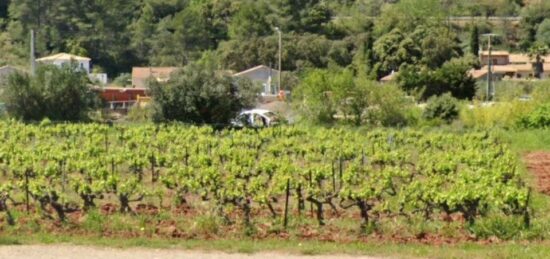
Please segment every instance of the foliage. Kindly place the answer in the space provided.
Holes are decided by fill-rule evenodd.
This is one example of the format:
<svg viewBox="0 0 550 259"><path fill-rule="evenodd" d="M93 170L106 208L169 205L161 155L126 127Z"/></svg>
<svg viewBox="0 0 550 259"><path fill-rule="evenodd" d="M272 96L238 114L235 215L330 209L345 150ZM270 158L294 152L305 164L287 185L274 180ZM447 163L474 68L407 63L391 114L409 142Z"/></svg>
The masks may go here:
<svg viewBox="0 0 550 259"><path fill-rule="evenodd" d="M132 82L132 79L131 74L127 73L122 73L124 74L121 74L116 78L113 80L113 84L119 86L124 87L131 86Z"/></svg>
<svg viewBox="0 0 550 259"><path fill-rule="evenodd" d="M208 55L200 61L192 63L188 65L173 75L167 83L160 83L152 80L149 85L153 101L153 119L156 121L180 121L192 123L226 124L235 117L238 112L245 108L253 106L257 92L256 87L248 80L234 78L222 71L217 71L217 61Z"/></svg>
<svg viewBox="0 0 550 259"><path fill-rule="evenodd" d="M536 38L537 40L538 41L545 44L546 46L550 46L550 19L548 18L547 18L538 26Z"/></svg>
<svg viewBox="0 0 550 259"><path fill-rule="evenodd" d="M366 116L369 124L378 126L395 127L411 126L418 122L419 118L416 114L415 102L411 99L406 97L406 95L396 84L383 84L385 85L374 84L370 80L370 86L366 94L369 102L369 109Z"/></svg>
<svg viewBox="0 0 550 259"><path fill-rule="evenodd" d="M400 71L397 77L398 84L406 91L410 93L418 96L421 100L425 100L432 96L442 95L449 92L454 97L460 99L472 99L476 93L476 82L468 73L472 66L473 62L468 56L464 58L452 59L444 64L440 68L433 71L425 67L413 66L403 66Z"/></svg>
<svg viewBox="0 0 550 259"><path fill-rule="evenodd" d="M154 112L153 108L149 105L145 107L137 107L137 106L130 108L128 112L128 116L125 118L129 121L134 122L148 122L152 121L153 117L153 112Z"/></svg>
<svg viewBox="0 0 550 259"><path fill-rule="evenodd" d="M424 118L431 120L436 119L440 119L445 121L450 122L458 117L459 113L459 105L458 100L452 97L451 94L448 93L443 95L431 97L428 101L425 109L423 114Z"/></svg>
<svg viewBox="0 0 550 259"><path fill-rule="evenodd" d="M85 72L79 70L73 66L67 66L60 68L53 66L40 66L37 70L35 76L31 76L21 73L15 73L9 77L2 95L8 114L13 117L27 121L38 121L44 118L48 118L55 121L73 121L86 120L90 111L98 106L98 101L95 93L93 93L89 85L89 80Z"/></svg>
<svg viewBox="0 0 550 259"><path fill-rule="evenodd" d="M534 61L533 66L534 64L534 73L536 78L540 78L542 73L544 70L543 64L544 62L543 57L544 57L548 54L549 50L549 49L548 45L546 45L540 42L537 42L533 44L533 45L529 50L529 57Z"/></svg>
<svg viewBox="0 0 550 259"><path fill-rule="evenodd" d="M547 103L537 106L531 113L523 115L518 122L519 127L526 128L550 128L550 103Z"/></svg>
<svg viewBox="0 0 550 259"><path fill-rule="evenodd" d="M479 29L477 25L473 25L475 26L472 26L470 38L470 46L469 44L470 49L470 53L475 56L478 56L479 54L480 47L479 36Z"/></svg>
<svg viewBox="0 0 550 259"><path fill-rule="evenodd" d="M519 119L532 111L534 107L533 103L517 100L505 102L499 102L492 105L485 105L476 102L470 107L464 105L460 113L460 119L463 124L468 127L479 128L490 128L501 127L509 129L516 127Z"/></svg>
<svg viewBox="0 0 550 259"><path fill-rule="evenodd" d="M308 71L294 91L294 101L298 109L302 114L305 119L325 123L335 122L334 116L338 113L339 105L343 100L339 93L353 87L353 75L350 71L328 70L315 69L315 70Z"/></svg>
<svg viewBox="0 0 550 259"><path fill-rule="evenodd" d="M180 124L116 126L92 124L53 124L27 125L13 121L0 121L0 135L5 137L0 149L0 165L5 171L4 179L2 192L37 208L34 213L39 213L46 219L55 219L47 208L52 207L57 214L56 220L63 221L70 204L78 203L74 210L81 208L92 217L94 209L106 195L114 195L118 200L117 206L122 213L134 211L132 204L156 193L161 197L174 197L182 203L200 198L200 206L185 206L196 215L216 215L197 224L196 231L213 230L218 224L217 219L225 219L224 224L234 224L234 220L240 220L247 229L254 229L257 217L266 217L264 211L268 213L274 225L279 225L285 216L276 208L284 207L284 197L303 205L294 207L297 214L307 217L305 212L306 202L314 208L317 224L324 226L327 206L335 211L329 220L336 222L348 222L354 213L338 213L350 210L358 211L360 216L357 226L362 231L391 217L391 225L397 220L422 219L426 221L442 222L441 215L451 216L458 212L466 219L468 230L479 221L494 215L506 218L522 217L525 228L531 219L529 190L518 173L516 157L500 140L485 132L455 134L409 130L383 129L364 131L335 128L331 129L296 126L284 126L276 128L233 130L215 130L209 127L184 126ZM11 209L14 202L10 202L4 209ZM293 211L287 217L296 217Z"/></svg>

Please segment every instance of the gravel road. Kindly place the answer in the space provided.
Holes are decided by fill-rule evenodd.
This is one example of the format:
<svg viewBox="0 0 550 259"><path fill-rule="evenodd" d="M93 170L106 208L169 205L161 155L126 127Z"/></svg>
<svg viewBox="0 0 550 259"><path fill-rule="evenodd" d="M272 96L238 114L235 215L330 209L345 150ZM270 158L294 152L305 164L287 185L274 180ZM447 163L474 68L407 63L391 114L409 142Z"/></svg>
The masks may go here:
<svg viewBox="0 0 550 259"><path fill-rule="evenodd" d="M213 252L161 249L149 249L135 248L125 249L103 248L82 246L62 245L18 245L16 246L0 246L0 259L16 259L20 258L39 259L112 259L193 259L197 258L204 259L212 259L216 258L231 259L243 258L250 259L325 259L333 258L354 259L362 258L371 259L375 259L375 257L364 257L337 255L329 256L308 256L292 255L281 253L271 253L273 252L250 254L231 254L220 252Z"/></svg>

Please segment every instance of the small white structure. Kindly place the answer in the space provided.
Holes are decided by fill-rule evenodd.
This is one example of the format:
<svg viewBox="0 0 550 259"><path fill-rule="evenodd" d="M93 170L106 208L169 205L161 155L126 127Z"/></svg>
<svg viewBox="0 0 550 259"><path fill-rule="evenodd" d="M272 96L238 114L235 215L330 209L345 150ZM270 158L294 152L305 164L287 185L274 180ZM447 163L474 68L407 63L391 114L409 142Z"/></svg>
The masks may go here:
<svg viewBox="0 0 550 259"><path fill-rule="evenodd" d="M90 62L91 60L90 58L78 56L70 54L64 53L60 53L54 55L41 58L37 59L36 61L43 64L49 64L59 66L57 67L69 66L73 63L76 63L77 66L88 74L90 74L91 70Z"/></svg>
<svg viewBox="0 0 550 259"><path fill-rule="evenodd" d="M68 66L75 64L80 69L86 72L89 76L90 80L97 82L101 84L107 84L108 79L107 78L107 74L103 73L91 73L91 58L79 56L66 53L59 53L57 54L37 59L36 62L44 64L49 64L54 65L59 67Z"/></svg>
<svg viewBox="0 0 550 259"><path fill-rule="evenodd" d="M260 84L262 87L262 96L270 96L277 95L279 91L277 86L277 82L279 74L279 71L264 65L261 65L238 73L237 73L232 76L236 77L247 78L251 80L252 82Z"/></svg>

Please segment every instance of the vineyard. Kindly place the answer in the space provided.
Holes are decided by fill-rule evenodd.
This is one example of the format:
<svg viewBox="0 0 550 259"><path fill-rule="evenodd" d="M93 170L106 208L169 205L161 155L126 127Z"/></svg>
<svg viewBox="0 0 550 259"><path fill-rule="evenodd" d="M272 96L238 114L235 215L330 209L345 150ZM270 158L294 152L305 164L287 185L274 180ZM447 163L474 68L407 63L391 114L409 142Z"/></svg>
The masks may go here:
<svg viewBox="0 0 550 259"><path fill-rule="evenodd" d="M516 157L497 138L485 132L455 134L409 130L371 130L330 129L288 126L255 130L215 130L211 128L180 125L113 126L94 124L53 124L45 122L38 125L28 125L12 121L2 121L0 125L0 136L3 140L0 150L0 218L12 225L19 224L12 211L20 210L19 218L31 214L56 222L67 221L67 214L77 210L86 213L109 203L121 214L135 214L138 202L145 202L167 211L184 205L191 210L215 214L227 224L239 224L252 229L259 219L268 220L285 228L292 227L291 221L296 218L311 218L311 223L321 227L328 221L353 221L357 228L363 230L383 219L419 217L427 221L441 220L441 215L460 215L467 226L488 215L522 218L527 225L530 219L530 190L521 180L516 169Z"/></svg>

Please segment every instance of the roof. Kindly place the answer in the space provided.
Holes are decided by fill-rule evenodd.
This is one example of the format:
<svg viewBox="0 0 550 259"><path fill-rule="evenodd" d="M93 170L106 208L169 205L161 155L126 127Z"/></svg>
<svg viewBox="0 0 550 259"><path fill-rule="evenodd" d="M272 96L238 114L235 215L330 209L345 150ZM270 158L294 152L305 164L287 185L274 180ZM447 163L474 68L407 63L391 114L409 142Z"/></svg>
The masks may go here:
<svg viewBox="0 0 550 259"><path fill-rule="evenodd" d="M242 71L233 75L234 76L241 76L249 73L252 72L260 70L270 70L274 73L278 73L279 71L275 69L273 69L267 66L263 65L259 65L259 66L254 67L244 71Z"/></svg>
<svg viewBox="0 0 550 259"><path fill-rule="evenodd" d="M101 91L114 91L125 92L146 91L149 89L143 88L132 88L114 87L95 87L94 90Z"/></svg>
<svg viewBox="0 0 550 259"><path fill-rule="evenodd" d="M392 70L392 73L388 75L381 78L380 81L383 82L388 82L394 80L397 75L397 72L393 72Z"/></svg>
<svg viewBox="0 0 550 259"><path fill-rule="evenodd" d="M148 79L149 77L153 77L160 81L166 80L169 78L170 74L179 69L178 67L133 67L132 70L132 78L135 79Z"/></svg>
<svg viewBox="0 0 550 259"><path fill-rule="evenodd" d="M266 109L253 109L249 110L246 110L241 112L241 114L259 114L264 115L268 113L271 113L271 111Z"/></svg>
<svg viewBox="0 0 550 259"><path fill-rule="evenodd" d="M475 79L479 79L486 76L488 71L487 71L486 67L485 69L481 69L477 70L473 69L469 71L469 74Z"/></svg>
<svg viewBox="0 0 550 259"><path fill-rule="evenodd" d="M531 62L531 61L530 57L526 54L510 54L509 57L509 62L512 63L527 63Z"/></svg>
<svg viewBox="0 0 550 259"><path fill-rule="evenodd" d="M509 58L510 62L510 63L519 64L532 63L534 60L534 58L530 58L528 54L510 54ZM550 61L550 55L545 56L541 57L544 61Z"/></svg>
<svg viewBox="0 0 550 259"><path fill-rule="evenodd" d="M37 59L36 61L40 62L53 61L59 60L68 61L74 60L79 61L90 61L91 59L87 57L78 56L70 54L64 53L60 53L53 55Z"/></svg>

